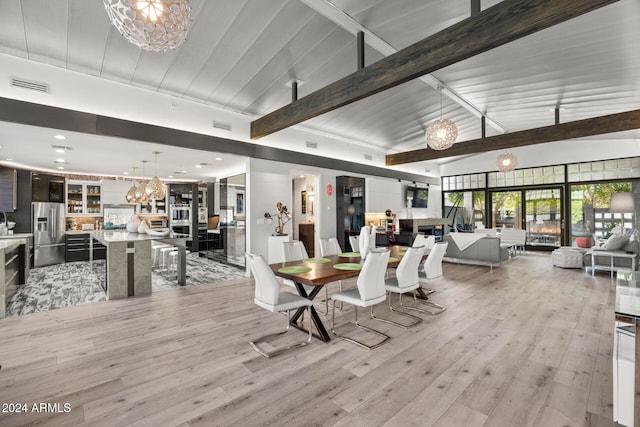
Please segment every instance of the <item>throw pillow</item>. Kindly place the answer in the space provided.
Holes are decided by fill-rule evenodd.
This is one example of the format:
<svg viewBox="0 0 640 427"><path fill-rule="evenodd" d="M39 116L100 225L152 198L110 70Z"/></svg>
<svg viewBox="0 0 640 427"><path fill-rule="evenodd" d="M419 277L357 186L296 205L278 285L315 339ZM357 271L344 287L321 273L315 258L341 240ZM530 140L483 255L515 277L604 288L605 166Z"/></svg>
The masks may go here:
<svg viewBox="0 0 640 427"><path fill-rule="evenodd" d="M630 239L628 243L627 242L623 248L624 251L628 253L632 253L637 254L640 250L640 242L634 239Z"/></svg>
<svg viewBox="0 0 640 427"><path fill-rule="evenodd" d="M627 236L616 234L610 236L604 244L603 249L610 251L620 250L627 244L629 240Z"/></svg>

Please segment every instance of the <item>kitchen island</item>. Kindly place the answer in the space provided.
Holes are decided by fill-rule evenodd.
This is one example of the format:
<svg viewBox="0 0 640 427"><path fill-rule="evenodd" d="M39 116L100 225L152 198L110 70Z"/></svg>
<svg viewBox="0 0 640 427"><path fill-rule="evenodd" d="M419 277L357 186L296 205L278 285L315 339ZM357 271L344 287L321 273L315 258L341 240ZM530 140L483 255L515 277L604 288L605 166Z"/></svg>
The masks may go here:
<svg viewBox="0 0 640 427"><path fill-rule="evenodd" d="M106 270L105 289L108 299L114 299L148 295L152 292L152 257L151 242L155 241L169 244L174 246L178 249L177 268L177 280L179 285L184 285L186 281L186 242L188 235L173 232L163 237L152 236L144 233L131 233L126 231L106 230L91 231L90 248L90 260L93 267L93 244L94 240L99 242L106 246Z"/></svg>
<svg viewBox="0 0 640 427"><path fill-rule="evenodd" d="M24 233L20 235L12 235L0 237L0 318L5 318L5 312L6 304L16 292L19 285L25 284L29 274L29 251L31 235Z"/></svg>

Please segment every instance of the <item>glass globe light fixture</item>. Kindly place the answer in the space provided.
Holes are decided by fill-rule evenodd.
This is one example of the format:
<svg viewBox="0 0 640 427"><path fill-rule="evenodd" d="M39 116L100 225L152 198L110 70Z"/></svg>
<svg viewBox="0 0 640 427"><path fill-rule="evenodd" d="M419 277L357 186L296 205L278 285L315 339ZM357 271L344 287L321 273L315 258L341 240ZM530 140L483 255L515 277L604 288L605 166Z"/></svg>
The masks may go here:
<svg viewBox="0 0 640 427"><path fill-rule="evenodd" d="M188 0L103 0L104 6L111 22L126 39L133 44L145 50L155 52L162 52L179 47L184 41L192 21L191 8Z"/></svg>
<svg viewBox="0 0 640 427"><path fill-rule="evenodd" d="M429 124L426 130L427 145L434 150L442 150L450 148L454 144L458 134L457 128L454 122L448 119L440 118Z"/></svg>
<svg viewBox="0 0 640 427"><path fill-rule="evenodd" d="M514 154L507 152L499 155L496 161L496 166L499 171L504 172L513 171L517 167L518 163L517 157Z"/></svg>
<svg viewBox="0 0 640 427"><path fill-rule="evenodd" d="M457 128L454 122L448 119L442 118L442 92L443 86L438 86L438 90L440 91L440 119L438 119L429 124L425 132L428 146L435 150L442 150L450 148L454 144L458 134Z"/></svg>

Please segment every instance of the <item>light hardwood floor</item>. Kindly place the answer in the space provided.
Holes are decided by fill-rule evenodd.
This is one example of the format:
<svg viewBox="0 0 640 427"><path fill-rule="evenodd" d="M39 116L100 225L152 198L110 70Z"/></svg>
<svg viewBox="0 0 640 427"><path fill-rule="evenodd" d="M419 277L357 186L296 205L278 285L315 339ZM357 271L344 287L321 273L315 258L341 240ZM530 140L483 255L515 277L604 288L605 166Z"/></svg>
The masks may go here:
<svg viewBox="0 0 640 427"><path fill-rule="evenodd" d="M159 292L149 297L105 302L0 320L0 403L27 403L28 413L0 413L0 426L35 424L62 426L180 425L185 426L241 425L432 426L612 426L612 365L614 284L607 274L587 275L584 271L553 268L549 254L526 253L491 271L488 267L444 264L445 277L429 285L437 290L432 299L449 307L442 316L424 316L424 323L408 331L370 320L362 321L390 333L392 340L371 352L337 338L327 345L316 340L310 345L268 360L249 349L248 340L284 327L284 316L267 312L253 304L253 282L247 279ZM31 412L33 403L60 403L61 413ZM337 314L337 324L354 315L351 307ZM300 340L303 334L292 330L281 342Z"/></svg>

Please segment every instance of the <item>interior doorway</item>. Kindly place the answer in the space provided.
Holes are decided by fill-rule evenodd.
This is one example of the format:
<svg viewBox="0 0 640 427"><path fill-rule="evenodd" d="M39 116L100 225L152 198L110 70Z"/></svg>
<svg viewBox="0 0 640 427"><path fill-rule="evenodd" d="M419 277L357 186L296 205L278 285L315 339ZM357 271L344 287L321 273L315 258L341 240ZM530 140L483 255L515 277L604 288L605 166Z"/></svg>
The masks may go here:
<svg viewBox="0 0 640 427"><path fill-rule="evenodd" d="M309 173L301 172L292 176L292 205L290 210L292 217L292 239L302 241L310 257L314 257L317 252L316 248L317 244L316 236L318 232L319 201L317 196L318 182L318 176Z"/></svg>

